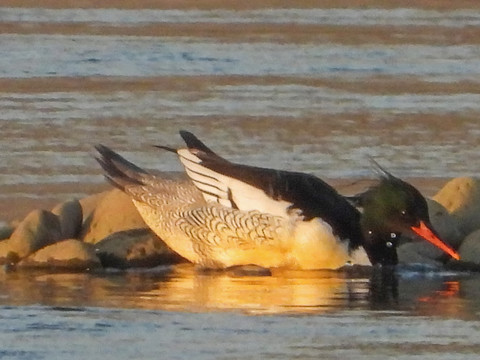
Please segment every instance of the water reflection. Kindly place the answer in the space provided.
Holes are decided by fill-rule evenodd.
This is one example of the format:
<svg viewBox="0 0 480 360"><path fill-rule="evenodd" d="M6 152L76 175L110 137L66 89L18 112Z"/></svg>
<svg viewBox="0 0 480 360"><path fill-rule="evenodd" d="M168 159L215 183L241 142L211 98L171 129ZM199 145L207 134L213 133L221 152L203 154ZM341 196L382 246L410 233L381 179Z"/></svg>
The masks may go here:
<svg viewBox="0 0 480 360"><path fill-rule="evenodd" d="M368 279L347 279L343 275L330 272L314 271L277 271L270 277L239 277L228 274L201 274L181 276L175 276L173 280L164 283L155 290L147 294L148 297L158 298L171 309L179 309L179 307L186 307L195 311L236 309L256 313L276 313L293 312L297 313L326 311L341 307L349 307L358 302L362 302L368 292Z"/></svg>
<svg viewBox="0 0 480 360"><path fill-rule="evenodd" d="M70 273L43 273L18 271L0 274L0 304L19 306L37 304L49 306L131 308L195 312L216 311L239 311L251 314L286 313L297 314L334 312L347 310L382 311L397 311L420 315L450 316L463 318L476 317L479 310L478 301L480 279L476 276L409 275L374 271L360 273L324 271L274 271L272 276L236 276L230 273L201 273L188 264L171 268L157 269L153 271L107 272L86 274Z"/></svg>
<svg viewBox="0 0 480 360"><path fill-rule="evenodd" d="M462 281L456 280L446 280L436 289L423 296L418 297L418 306L417 310L419 314L427 316L435 315L440 313L444 316L467 319L471 318L478 314L478 304L476 304L475 308L472 308L469 303L473 301L478 301L478 292L465 291L468 287L468 283L472 281L463 279Z"/></svg>
<svg viewBox="0 0 480 360"><path fill-rule="evenodd" d="M395 269L390 267L381 270L377 269L371 274L369 284L369 297L371 309L376 310L394 308L398 306L399 302L399 290L398 288L399 284L397 275Z"/></svg>

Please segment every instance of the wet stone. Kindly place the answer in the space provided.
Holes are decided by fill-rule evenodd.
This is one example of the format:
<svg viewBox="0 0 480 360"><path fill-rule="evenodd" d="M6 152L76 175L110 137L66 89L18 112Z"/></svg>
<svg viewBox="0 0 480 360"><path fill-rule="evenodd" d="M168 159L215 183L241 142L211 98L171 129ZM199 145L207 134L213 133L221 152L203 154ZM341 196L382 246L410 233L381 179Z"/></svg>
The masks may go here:
<svg viewBox="0 0 480 360"><path fill-rule="evenodd" d="M65 270L65 269L82 271L89 270L101 267L100 261L96 254L93 245L84 243L75 239L68 239L45 247L20 261L17 266L23 268L34 268L60 270L60 269Z"/></svg>
<svg viewBox="0 0 480 360"><path fill-rule="evenodd" d="M271 270L257 265L243 265L239 266L228 267L227 272L230 276L238 277L251 276L271 276L272 274Z"/></svg>
<svg viewBox="0 0 480 360"><path fill-rule="evenodd" d="M168 264L173 264L186 261L171 249L148 228L138 228L119 232L112 234L94 245L96 252L104 267L122 268L141 267L153 267Z"/></svg>

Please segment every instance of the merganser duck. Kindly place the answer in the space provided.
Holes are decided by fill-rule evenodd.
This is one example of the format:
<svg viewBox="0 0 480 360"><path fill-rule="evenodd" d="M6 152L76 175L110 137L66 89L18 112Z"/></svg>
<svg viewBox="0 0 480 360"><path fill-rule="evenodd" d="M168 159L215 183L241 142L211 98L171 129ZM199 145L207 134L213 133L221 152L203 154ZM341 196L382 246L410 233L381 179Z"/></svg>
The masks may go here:
<svg viewBox="0 0 480 360"><path fill-rule="evenodd" d="M459 255L439 238L430 224L426 200L416 188L383 170L379 183L362 194L349 198L342 196L332 187L314 175L236 164L219 156L192 134L182 130L180 134L186 144L186 148L174 149L163 146L158 147L178 154L191 182L174 181L151 174L131 163L104 145L95 146L100 155L97 160L104 170L107 180L130 196L146 224L172 249L188 260L204 268L226 268L241 265L256 265L267 268L279 267L297 269L336 269L350 262L353 252L363 247L371 264L393 265L397 263L396 245L400 234L419 236L432 243L454 258L459 259Z"/></svg>

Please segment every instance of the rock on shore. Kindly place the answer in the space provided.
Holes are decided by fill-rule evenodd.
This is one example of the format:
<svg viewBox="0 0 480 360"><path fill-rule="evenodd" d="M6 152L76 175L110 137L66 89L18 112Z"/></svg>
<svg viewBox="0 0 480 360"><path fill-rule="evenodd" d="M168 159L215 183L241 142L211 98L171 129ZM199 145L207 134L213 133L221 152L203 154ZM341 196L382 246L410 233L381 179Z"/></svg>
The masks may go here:
<svg viewBox="0 0 480 360"><path fill-rule="evenodd" d="M0 222L0 241L3 240L8 239L12 234L15 229L15 228L13 225L5 223L6 222Z"/></svg>
<svg viewBox="0 0 480 360"><path fill-rule="evenodd" d="M70 270L83 271L95 269L101 267L100 261L95 252L93 245L85 243L76 239L67 239L45 247L25 258L18 263L18 267L29 268L34 268L56 270Z"/></svg>
<svg viewBox="0 0 480 360"><path fill-rule="evenodd" d="M83 212L81 204L78 200L72 200L57 205L57 206L52 209L52 213L56 215L59 219L62 238L66 239L71 238L77 238L82 228L83 220Z"/></svg>
<svg viewBox="0 0 480 360"><path fill-rule="evenodd" d="M0 241L0 264L16 265L20 268L31 268L77 270L97 269L102 266L123 268L134 267L147 267L179 262L184 260L166 246L164 242L151 232L146 226L129 197L117 189L90 196L80 200L71 200L57 205L51 210L33 210L12 232L11 227L3 226L7 239Z"/></svg>
<svg viewBox="0 0 480 360"><path fill-rule="evenodd" d="M15 263L19 260L48 245L52 244L62 239L60 222L57 216L50 212L45 210L34 210L26 216L26 217L17 227L9 238L0 242L0 263Z"/></svg>
<svg viewBox="0 0 480 360"><path fill-rule="evenodd" d="M127 268L132 267L153 267L162 264L172 264L186 261L171 249L148 228L139 228L114 233L108 236L94 245L97 254L101 260L103 267Z"/></svg>
<svg viewBox="0 0 480 360"><path fill-rule="evenodd" d="M114 232L147 227L145 223L134 206L129 196L117 189L114 189L105 193L102 197L98 198L93 210L89 216L84 222L82 231L80 235L80 239L85 242L95 244Z"/></svg>
<svg viewBox="0 0 480 360"><path fill-rule="evenodd" d="M456 220L459 229L464 237L472 232L480 228L480 179L469 177L460 177L450 180L433 198L434 200L443 205Z"/></svg>

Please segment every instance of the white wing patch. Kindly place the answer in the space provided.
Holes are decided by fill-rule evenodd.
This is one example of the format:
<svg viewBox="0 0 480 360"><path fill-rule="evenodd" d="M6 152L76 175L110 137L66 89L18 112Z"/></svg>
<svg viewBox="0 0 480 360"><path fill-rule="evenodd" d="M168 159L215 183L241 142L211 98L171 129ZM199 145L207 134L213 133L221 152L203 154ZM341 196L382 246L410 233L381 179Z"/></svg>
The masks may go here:
<svg viewBox="0 0 480 360"><path fill-rule="evenodd" d="M232 208L236 205L240 210L247 211L254 210L286 218L290 218L291 214L288 210L292 203L285 201L278 201L271 198L262 190L237 179L225 175L209 169L202 165L201 160L193 153L186 149L179 149L177 152L181 161L185 168L187 174L202 193L206 201L219 203L224 206Z"/></svg>
<svg viewBox="0 0 480 360"><path fill-rule="evenodd" d="M229 197L229 190L228 186L217 179L218 174L215 172L201 165L201 160L187 149L179 149L177 152L181 161L185 168L187 174L194 183L197 188L202 192L204 199L208 202L217 202L227 207L234 208Z"/></svg>

